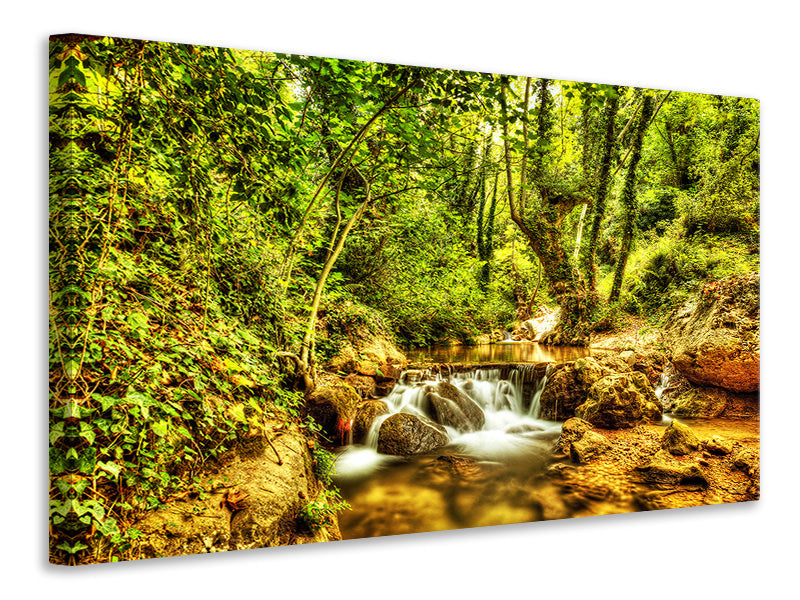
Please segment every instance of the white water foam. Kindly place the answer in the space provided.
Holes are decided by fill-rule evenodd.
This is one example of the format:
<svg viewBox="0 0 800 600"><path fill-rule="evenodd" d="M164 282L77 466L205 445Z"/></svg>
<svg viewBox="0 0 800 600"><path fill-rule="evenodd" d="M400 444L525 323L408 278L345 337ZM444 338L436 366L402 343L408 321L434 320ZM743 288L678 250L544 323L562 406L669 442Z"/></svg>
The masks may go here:
<svg viewBox="0 0 800 600"><path fill-rule="evenodd" d="M441 381L448 381L476 402L484 413L485 423L480 431L461 432L446 426L450 441L446 447L480 460L503 462L531 454L541 455L549 451L553 441L560 433L561 423L539 419L541 395L550 366L541 379L534 381L532 395L529 386L526 399L524 381L531 368L510 368L507 379L501 379L501 369L480 369L467 373L456 373L450 376L424 374L421 381L409 381L404 373L384 401L388 404L390 412L375 419L363 445L349 445L342 450L337 460L336 471L338 480L365 477L375 470L402 458L380 454L377 450L380 426L390 415L403 412L425 417L423 410L427 386L434 386Z"/></svg>

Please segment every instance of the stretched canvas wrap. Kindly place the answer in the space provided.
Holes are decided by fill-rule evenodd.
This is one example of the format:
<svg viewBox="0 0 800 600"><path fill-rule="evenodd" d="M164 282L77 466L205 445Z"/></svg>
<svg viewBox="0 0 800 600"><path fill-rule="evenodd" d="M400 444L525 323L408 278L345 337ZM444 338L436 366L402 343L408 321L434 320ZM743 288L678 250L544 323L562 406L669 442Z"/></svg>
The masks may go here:
<svg viewBox="0 0 800 600"><path fill-rule="evenodd" d="M757 500L759 496L759 103L745 98L116 38L71 34L52 36L49 55L50 209L50 561L75 565Z"/></svg>

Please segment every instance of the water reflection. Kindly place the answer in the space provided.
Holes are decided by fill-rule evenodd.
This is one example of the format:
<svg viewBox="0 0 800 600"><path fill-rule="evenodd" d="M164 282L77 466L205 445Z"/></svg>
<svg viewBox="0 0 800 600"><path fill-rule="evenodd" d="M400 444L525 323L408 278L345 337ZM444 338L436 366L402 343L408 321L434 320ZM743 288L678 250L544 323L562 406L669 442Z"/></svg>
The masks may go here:
<svg viewBox="0 0 800 600"><path fill-rule="evenodd" d="M589 347L557 346L541 345L535 342L514 342L508 343L486 344L471 346L433 347L420 349L406 350L405 354L412 363L423 363L427 362L444 363L484 363L557 362L568 361L592 355L593 351ZM602 352L595 349L594 353Z"/></svg>

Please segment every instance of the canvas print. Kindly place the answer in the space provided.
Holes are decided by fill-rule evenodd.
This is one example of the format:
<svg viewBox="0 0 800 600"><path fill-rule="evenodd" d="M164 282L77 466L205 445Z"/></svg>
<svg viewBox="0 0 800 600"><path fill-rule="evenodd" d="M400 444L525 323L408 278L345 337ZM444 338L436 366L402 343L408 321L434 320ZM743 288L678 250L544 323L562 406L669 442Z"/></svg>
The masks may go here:
<svg viewBox="0 0 800 600"><path fill-rule="evenodd" d="M50 562L80 565L758 500L759 485L759 103L755 99L556 79L540 63L518 76L76 34L52 35L49 54Z"/></svg>

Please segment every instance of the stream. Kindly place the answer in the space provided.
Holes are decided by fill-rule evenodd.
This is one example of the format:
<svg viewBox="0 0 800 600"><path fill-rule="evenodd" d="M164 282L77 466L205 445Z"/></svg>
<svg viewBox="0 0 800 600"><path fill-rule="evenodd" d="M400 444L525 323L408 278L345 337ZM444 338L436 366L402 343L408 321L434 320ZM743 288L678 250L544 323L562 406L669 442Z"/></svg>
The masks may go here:
<svg viewBox="0 0 800 600"><path fill-rule="evenodd" d="M376 418L363 444L349 444L338 449L334 479L351 508L338 514L343 539L350 539L516 523L639 510L633 504L601 508L599 513L572 507L563 490L541 474L552 461L552 446L560 435L562 423L539 419L539 400L547 380L548 369L540 363L570 361L591 354L586 348L548 348L531 342L470 347L428 349L408 354L418 368L406 371L384 399L390 413ZM483 412L485 423L479 431L463 432L445 426L450 443L430 453L410 456L383 455L377 451L379 425L393 413L424 414L425 386L434 386L443 380L448 382L473 399ZM718 435L758 446L758 417L751 419L680 419L705 436ZM460 368L424 369L424 365L432 362L467 363ZM666 413L661 423L642 425L659 433L674 418ZM665 374L655 391L657 397L668 384Z"/></svg>
<svg viewBox="0 0 800 600"><path fill-rule="evenodd" d="M427 349L408 353L411 362L476 363L476 369L444 375L420 371L407 371L384 399L391 413L375 419L364 444L350 444L339 449L335 480L352 509L340 514L340 526L345 539L530 521L542 518L528 494L536 487L532 482L548 463L553 442L560 436L561 423L539 419L539 400L548 376L544 368L534 368L537 363L572 360L591 354L587 348L547 347L532 343L509 343L483 346ZM381 423L392 414L403 412L420 415L425 387L447 380L479 404L485 418L483 429L465 433L446 427L451 442L431 454L402 457L378 453L378 433Z"/></svg>

